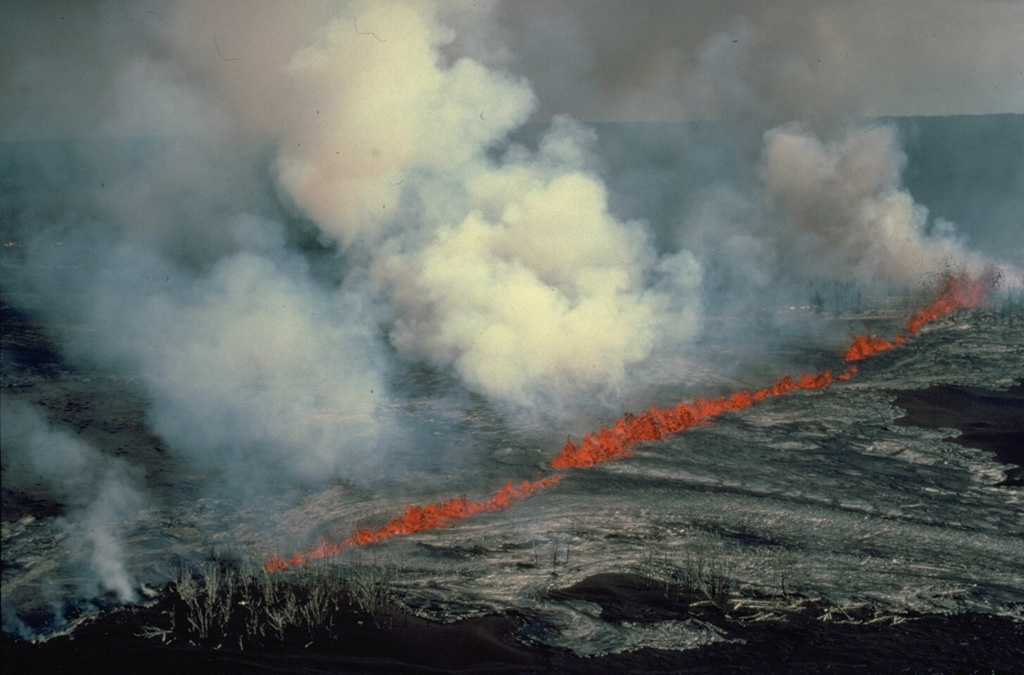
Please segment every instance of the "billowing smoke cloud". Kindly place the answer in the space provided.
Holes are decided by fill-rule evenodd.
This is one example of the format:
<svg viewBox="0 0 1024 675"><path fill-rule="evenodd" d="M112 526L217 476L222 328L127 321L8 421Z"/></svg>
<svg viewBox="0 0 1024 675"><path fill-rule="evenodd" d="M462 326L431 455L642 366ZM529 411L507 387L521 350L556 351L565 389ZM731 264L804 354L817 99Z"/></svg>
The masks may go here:
<svg viewBox="0 0 1024 675"><path fill-rule="evenodd" d="M65 564L83 581L79 591L86 598L107 590L123 601L135 600L137 586L127 567L123 533L125 526L145 503L141 488L137 469L124 461L106 456L65 430L51 426L36 409L20 401L4 398L1 403L4 485L6 489L24 490L57 502L65 506L61 524L64 531Z"/></svg>
<svg viewBox="0 0 1024 675"><path fill-rule="evenodd" d="M148 414L151 427L177 451L231 483L253 483L272 476L319 480L326 475L359 474L371 468L388 433L398 423L388 415L385 354L368 294L354 280L343 288L314 280L308 260L286 245L283 225L265 218L241 213L225 223L237 249L200 271L170 261L136 241L71 233L59 246L29 239L26 269L42 272L31 284L52 298L73 298L73 308L62 307L52 314L81 322L87 328L69 339L68 351L80 361L142 376L153 403Z"/></svg>
<svg viewBox="0 0 1024 675"><path fill-rule="evenodd" d="M589 74L609 57L592 51L584 36L599 36L594 48L616 40L599 15L539 9L565 30L517 33L528 4L486 4L472 11L402 2L304 3L291 12L275 4L181 3L156 11L137 4L23 9L31 28L10 43L19 50L7 86L33 89L38 76L52 77L77 93L77 106L51 108L41 92L4 117L9 138L32 138L12 167L10 236L26 243L25 271L10 276L16 287L47 290L37 312L87 325L67 345L78 358L143 375L151 400L150 423L175 451L230 476L246 464L298 478L359 473L395 439L397 393L389 390L397 355L457 374L463 384L506 410L553 413L624 390L657 350L693 340L702 328L702 301L745 308L766 289L833 279L917 285L946 264L977 264L950 224L929 217L900 182L905 162L894 127L882 125L818 137L804 126L776 126L751 149L712 150L687 137L630 177L627 189L647 199L618 197L595 131L562 116L528 142L511 140L551 99L550 80L557 75L567 92L593 83L593 102L610 111L602 89L619 81L628 96L676 97L681 111L710 117L725 109L776 118L778 99L809 100L807 54L828 53L825 38L852 20L846 13L816 16L817 30L779 63L758 57L783 27L778 15L766 11L764 23L721 9L683 31L691 40L669 50L667 24L622 16L620 26L650 27L646 71L637 57L593 82ZM67 52L130 22L129 38L80 62ZM63 11L88 29L55 42L40 27ZM551 73L529 65L559 46L565 53ZM686 64L678 83L662 89L668 63ZM56 133L99 140L45 144L37 139ZM29 47L32 35L53 48L47 55ZM526 67L545 99L517 70Z"/></svg>
<svg viewBox="0 0 1024 675"><path fill-rule="evenodd" d="M770 197L778 201L785 217L783 221L785 265L810 278L827 278L840 270L865 284L877 279L905 286L931 284L944 269L965 268L975 275L983 265L979 257L967 251L951 222L941 220L929 223L927 210L902 188L901 176L907 158L898 145L895 127L889 124L851 130L837 141L824 143L805 127L787 126L771 130L765 135L763 166L765 187Z"/></svg>
<svg viewBox="0 0 1024 675"><path fill-rule="evenodd" d="M395 289L398 314L392 335L396 345L455 368L472 387L497 398L533 408L539 395L545 407L583 392L624 386L629 365L642 361L673 327L675 339L686 340L699 330L697 295L700 269L688 254L658 258L641 223L619 221L609 214L605 187L597 177L565 159L582 151L575 137L582 131L565 121L545 135L538 155L508 162L501 169L480 171L468 184L468 212L460 221L444 224L418 251L397 251L374 265Z"/></svg>
<svg viewBox="0 0 1024 675"><path fill-rule="evenodd" d="M155 285L133 306L105 307L101 320L120 325L122 342L105 346L117 350L121 345L138 360L154 399L151 422L155 431L209 468L226 467L248 482L264 471L310 479L364 472L378 455L390 420L386 406L386 363L367 298L357 290L324 287L311 281L307 262L285 248L280 224L243 214L231 222L241 250L218 261L205 276L178 284L165 276L166 291ZM129 320L119 322L115 314L127 310Z"/></svg>
<svg viewBox="0 0 1024 675"><path fill-rule="evenodd" d="M619 221L609 213L605 186L595 170L592 133L563 118L544 135L536 152L517 145L492 158L510 131L525 122L535 103L528 83L464 57L447 64L438 49L454 37L428 11L397 5L368 5L353 18L337 19L328 26L320 43L299 52L287 67L295 94L297 123L290 131L278 162L282 185L301 208L344 245L365 251L371 276L390 296L390 338L400 351L457 372L469 387L502 403L535 410L595 389L623 387L628 367L646 358L671 324L676 339L694 335L698 326L695 294L700 272L687 256L659 260L641 223Z"/></svg>
<svg viewBox="0 0 1024 675"><path fill-rule="evenodd" d="M525 120L534 104L527 82L487 69L469 58L444 65L437 48L453 39L449 30L437 24L430 8L367 2L353 6L353 15L333 19L315 44L299 51L287 66L288 85L287 126L278 163L281 184L324 230L350 244L362 236L368 246L379 242L389 221L386 208L396 208L404 181L418 171L439 182L456 179L456 186L479 165L481 153ZM401 221L397 225L407 231L422 223Z"/></svg>
<svg viewBox="0 0 1024 675"><path fill-rule="evenodd" d="M754 316L774 324L771 330L757 334L759 343L789 334L794 325L782 315L774 322L768 318L780 307L811 304L818 310L845 311L861 304L858 299L924 290L953 270L978 274L990 260L967 245L967 239L952 222L933 216L905 187L903 178L907 157L901 147L899 129L895 123L852 123L822 125L824 132L804 123L782 124L745 140L752 158L750 172L731 172L694 191L679 207L678 229L671 233L677 246L692 252L704 271L702 290L706 304L728 314Z"/></svg>

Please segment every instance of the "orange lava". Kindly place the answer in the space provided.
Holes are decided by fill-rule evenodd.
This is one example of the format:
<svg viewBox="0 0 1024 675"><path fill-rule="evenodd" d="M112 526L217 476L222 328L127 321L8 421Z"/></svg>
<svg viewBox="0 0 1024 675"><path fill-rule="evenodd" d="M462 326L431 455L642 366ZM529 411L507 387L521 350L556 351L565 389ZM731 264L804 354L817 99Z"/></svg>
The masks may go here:
<svg viewBox="0 0 1024 675"><path fill-rule="evenodd" d="M890 341L880 337L871 335L856 335L847 349L843 352L842 357L844 361L857 361L877 353L889 350L897 346L896 340Z"/></svg>
<svg viewBox="0 0 1024 675"><path fill-rule="evenodd" d="M696 399L691 403L684 402L666 410L653 407L639 415L627 414L610 426L584 436L578 445L569 437L560 452L551 462L551 466L558 469L586 467L631 456L630 446L643 441L654 441L702 423L719 414L748 407L752 403L800 389L826 388L833 380L832 372L825 371L815 375L802 374L796 382L788 377L777 380L773 386L751 392L743 391L710 400ZM963 308L980 306L993 282L990 274L976 279L965 275L949 277L940 288L935 300L915 312L905 325L904 331L911 336L917 335L924 324ZM871 335L857 335L842 355L844 362L858 361L874 354L904 345L908 335L898 334L890 340ZM847 381L859 371L856 365L850 365L847 371L836 376L838 381Z"/></svg>
<svg viewBox="0 0 1024 675"><path fill-rule="evenodd" d="M287 559L272 555L265 565L266 571L275 571L336 555L349 548L375 543L396 536L402 536L447 526L453 521L483 512L501 511L538 490L558 482L560 476L554 475L535 481L525 481L518 485L508 482L486 501L470 501L465 495L434 504L407 506L404 514L377 528L358 528L342 542L333 542L323 538L317 547L309 551L296 553Z"/></svg>
<svg viewBox="0 0 1024 675"><path fill-rule="evenodd" d="M815 389L827 387L833 380L830 370L812 375L804 374L795 380L787 376L777 380L774 385L751 392L743 391L712 399L695 398L692 402L682 402L669 409L651 408L638 415L628 413L610 426L584 436L577 446L570 437L559 453L551 462L551 466L557 469L585 467L630 456L629 446L645 441L655 441L693 426L707 423L709 419L723 413L741 409L772 396L776 396L800 389Z"/></svg>
<svg viewBox="0 0 1024 675"><path fill-rule="evenodd" d="M905 324L905 331L911 335L917 335L924 324L963 308L976 307L983 305L995 281L994 272L991 271L985 275L975 279L967 275L951 276L946 279L933 302L917 310Z"/></svg>
<svg viewBox="0 0 1024 675"><path fill-rule="evenodd" d="M836 379L840 381L846 381L850 380L852 376L856 374L859 370L856 365L850 365L845 373L837 375Z"/></svg>
<svg viewBox="0 0 1024 675"><path fill-rule="evenodd" d="M934 300L916 311L904 325L904 333L896 335L890 340L870 335L857 335L842 356L845 362L857 361L877 353L889 350L905 343L909 336L916 336L925 324L964 308L981 306L996 280L992 271L981 277L973 278L965 274L948 277L940 288Z"/></svg>

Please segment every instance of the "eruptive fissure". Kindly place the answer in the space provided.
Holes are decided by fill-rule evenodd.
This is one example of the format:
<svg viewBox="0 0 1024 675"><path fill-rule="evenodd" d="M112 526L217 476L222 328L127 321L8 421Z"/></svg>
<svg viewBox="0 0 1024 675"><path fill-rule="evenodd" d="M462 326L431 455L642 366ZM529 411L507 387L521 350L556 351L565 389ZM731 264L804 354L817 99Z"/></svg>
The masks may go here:
<svg viewBox="0 0 1024 675"><path fill-rule="evenodd" d="M555 469L582 468L631 456L630 447L643 441L656 441L694 426L704 425L720 414L743 409L763 400L795 391L826 388L835 380L846 381L858 372L858 366L850 364L844 372L834 376L831 370L777 379L773 385L752 391L740 391L724 396L707 399L698 397L667 409L654 406L639 414L627 413L612 425L586 435L577 444L570 437L550 465ZM448 526L454 521L483 512L501 511L538 490L558 482L559 474L513 486L510 480L487 501L470 501L465 495L434 504L407 506L404 514L377 528L358 528L341 542L323 538L315 548L284 558L272 555L264 567L270 572L339 554L349 548L375 543L396 536L407 535ZM966 274L947 277L933 301L915 311L899 333L889 340L870 335L857 335L841 356L845 362L858 361L877 353L905 344L909 338L917 335L925 324L964 308L980 306L996 281L994 273L990 272L976 279Z"/></svg>

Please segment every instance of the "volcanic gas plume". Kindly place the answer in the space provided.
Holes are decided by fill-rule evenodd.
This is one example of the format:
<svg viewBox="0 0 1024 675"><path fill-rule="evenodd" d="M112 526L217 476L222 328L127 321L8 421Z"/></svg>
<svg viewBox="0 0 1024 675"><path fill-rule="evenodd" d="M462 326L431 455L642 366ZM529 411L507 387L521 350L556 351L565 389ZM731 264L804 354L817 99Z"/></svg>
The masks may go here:
<svg viewBox="0 0 1024 675"><path fill-rule="evenodd" d="M769 398L801 390L819 389L830 386L835 378L845 381L858 372L857 366L852 366L837 378L828 370L813 374L802 374L795 379L787 375L777 379L773 385L752 391L740 391L710 399L696 398L667 409L654 406L638 415L628 413L612 425L585 435L577 446L570 438L550 464L555 469L583 468L632 456L630 446L644 442L657 441L696 425L707 424L716 416L745 408ZM465 495L435 504L406 506L404 514L377 528L358 528L344 540L335 543L324 537L315 548L284 558L273 555L264 565L269 572L339 554L352 547L376 543L391 538L449 526L455 521L484 512L502 511L537 490L557 483L561 476L555 475L513 487L511 480L486 501L469 501ZM995 278L991 274L977 279L966 275L950 276L942 284L934 300L915 311L905 325L906 333L915 337L925 324L961 309L982 305L993 286ZM898 334L892 342L858 334L843 354L843 361L860 360L882 351L904 344L908 338Z"/></svg>

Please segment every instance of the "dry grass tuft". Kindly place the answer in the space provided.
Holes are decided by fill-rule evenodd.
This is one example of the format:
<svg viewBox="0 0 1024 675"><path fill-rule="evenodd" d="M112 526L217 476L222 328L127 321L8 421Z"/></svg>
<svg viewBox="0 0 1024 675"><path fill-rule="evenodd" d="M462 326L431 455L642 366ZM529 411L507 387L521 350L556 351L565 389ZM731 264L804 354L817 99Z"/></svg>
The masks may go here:
<svg viewBox="0 0 1024 675"><path fill-rule="evenodd" d="M312 641L336 639L336 631L346 622L369 621L378 626L389 625L403 610L397 584L398 570L391 564L345 565L326 561L273 573L260 569L240 570L222 561L207 561L192 569L181 568L170 586L173 599L170 629L150 627L146 634L166 641L176 639L199 645L237 644L242 649L248 646L264 646L294 640Z"/></svg>

